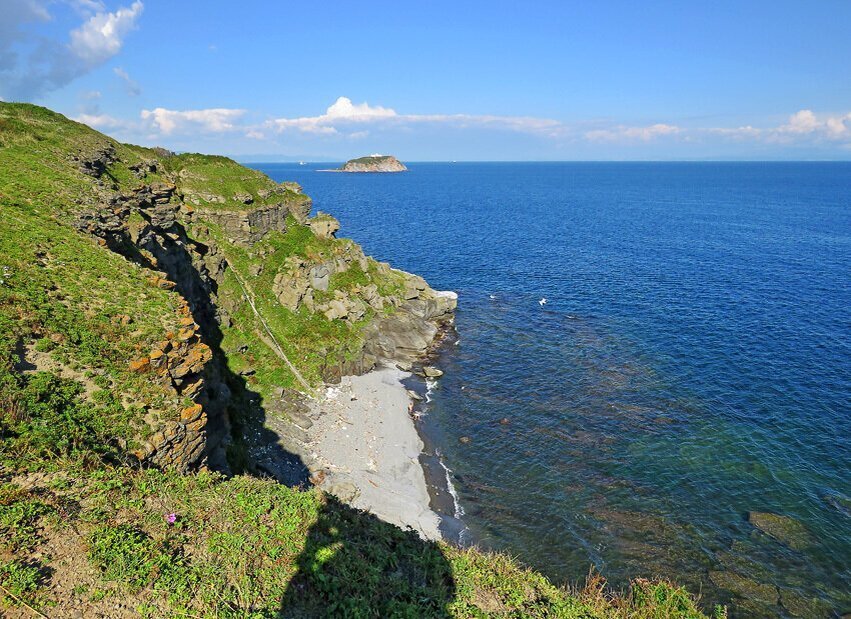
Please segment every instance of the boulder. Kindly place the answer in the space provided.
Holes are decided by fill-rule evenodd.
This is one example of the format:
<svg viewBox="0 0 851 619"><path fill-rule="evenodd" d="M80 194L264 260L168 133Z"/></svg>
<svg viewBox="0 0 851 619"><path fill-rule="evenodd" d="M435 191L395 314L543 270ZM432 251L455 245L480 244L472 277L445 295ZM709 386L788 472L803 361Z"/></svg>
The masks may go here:
<svg viewBox="0 0 851 619"><path fill-rule="evenodd" d="M329 286L331 271L325 264L313 266L310 270L310 284L314 289L322 291L327 291Z"/></svg>
<svg viewBox="0 0 851 619"><path fill-rule="evenodd" d="M339 221L329 215L321 214L310 220L309 225L314 234L321 239L329 239L333 238L340 227Z"/></svg>
<svg viewBox="0 0 851 619"><path fill-rule="evenodd" d="M349 314L349 311L345 303L339 299L333 299L328 303L327 308L324 312L324 314L329 320L342 319L347 318Z"/></svg>
<svg viewBox="0 0 851 619"><path fill-rule="evenodd" d="M295 277L287 273L279 273L275 278L273 286L273 291L281 305L292 311L296 311L308 294L310 287L309 280L298 277ZM312 298L312 291L310 295Z"/></svg>

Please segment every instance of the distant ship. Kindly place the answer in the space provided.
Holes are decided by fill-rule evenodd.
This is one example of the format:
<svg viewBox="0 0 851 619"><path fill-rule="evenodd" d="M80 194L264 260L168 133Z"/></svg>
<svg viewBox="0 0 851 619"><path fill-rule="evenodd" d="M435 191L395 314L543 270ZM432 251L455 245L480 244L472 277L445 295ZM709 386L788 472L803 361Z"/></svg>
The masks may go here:
<svg viewBox="0 0 851 619"><path fill-rule="evenodd" d="M306 165L306 162L302 161L299 161L299 165L303 166Z"/></svg>

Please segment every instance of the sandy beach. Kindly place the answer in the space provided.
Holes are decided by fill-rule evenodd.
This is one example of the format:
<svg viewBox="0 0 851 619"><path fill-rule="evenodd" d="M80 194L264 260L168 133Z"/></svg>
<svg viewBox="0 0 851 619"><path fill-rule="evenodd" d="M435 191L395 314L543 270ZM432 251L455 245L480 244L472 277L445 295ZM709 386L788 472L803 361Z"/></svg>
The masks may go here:
<svg viewBox="0 0 851 619"><path fill-rule="evenodd" d="M357 508L367 510L387 522L416 530L426 539L440 540L439 517L429 508L429 495L419 458L424 446L408 413L411 401L402 382L410 374L394 368L383 368L358 376L343 377L339 385L328 387L320 400L312 401L309 415L314 423L308 431L313 471L319 470L319 486Z"/></svg>

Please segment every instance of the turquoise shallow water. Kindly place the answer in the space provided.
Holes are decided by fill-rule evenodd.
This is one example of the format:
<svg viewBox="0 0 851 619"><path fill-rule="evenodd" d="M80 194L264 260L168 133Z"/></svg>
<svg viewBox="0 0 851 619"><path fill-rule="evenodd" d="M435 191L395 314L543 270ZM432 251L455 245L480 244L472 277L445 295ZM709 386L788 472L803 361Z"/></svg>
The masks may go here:
<svg viewBox="0 0 851 619"><path fill-rule="evenodd" d="M581 580L592 563L616 585L635 575L666 576L701 592L706 603L732 603L733 616L830 616L851 610L851 164L837 163L410 164L410 173L395 175L317 174L322 165L256 164L275 179L301 182L318 207L340 218L344 235L357 239L369 254L425 276L434 287L459 291L458 345L447 347L442 360L446 374L433 393L426 425L452 471L469 532L478 543L509 551L559 581ZM795 539L781 541L758 530L747 518L751 511L779 513L798 522Z"/></svg>

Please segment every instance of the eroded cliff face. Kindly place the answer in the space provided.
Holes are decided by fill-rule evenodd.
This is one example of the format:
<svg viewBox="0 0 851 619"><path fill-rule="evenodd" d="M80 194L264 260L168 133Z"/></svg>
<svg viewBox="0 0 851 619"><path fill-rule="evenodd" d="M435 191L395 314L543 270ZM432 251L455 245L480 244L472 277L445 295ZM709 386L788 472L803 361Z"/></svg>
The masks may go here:
<svg viewBox="0 0 851 619"><path fill-rule="evenodd" d="M150 285L180 293L180 327L134 361L130 369L169 389L185 404L171 414L146 416L151 432L134 454L143 462L185 470L206 466L227 469L226 448L233 442L232 419L240 406L253 409L274 433L247 446L266 471L283 480L292 477L268 456L269 444L278 442L298 454L304 419L302 397L292 386L279 384L253 367L234 370L241 358L255 358L272 351L297 370L326 338L313 380L336 382L344 375L365 373L381 363L407 368L426 355L443 330L452 325L455 294L433 291L423 279L369 259L355 242L336 238L340 222L325 213L309 218L311 202L293 182L234 194L204 190L197 176L151 158L132 168L139 182L130 192L102 188L98 202L77 214L77 229L98 238L102 245L151 271ZM287 320L305 324L303 336L310 339L310 327L317 329L300 360L297 345L289 346L292 362L283 349L288 347L287 334L274 327ZM97 179L120 158L107 151L87 160L85 173ZM193 188L181 186L187 176L193 180ZM226 343L241 337L236 347Z"/></svg>

